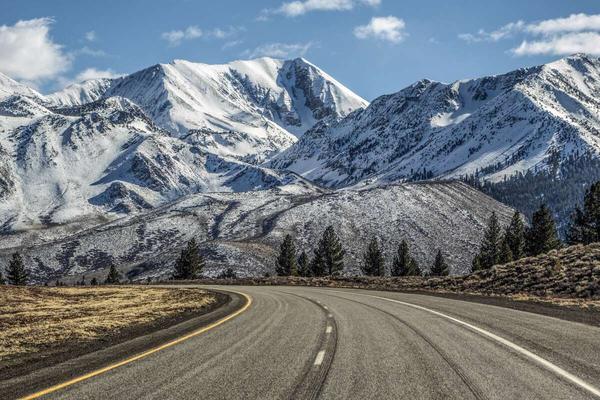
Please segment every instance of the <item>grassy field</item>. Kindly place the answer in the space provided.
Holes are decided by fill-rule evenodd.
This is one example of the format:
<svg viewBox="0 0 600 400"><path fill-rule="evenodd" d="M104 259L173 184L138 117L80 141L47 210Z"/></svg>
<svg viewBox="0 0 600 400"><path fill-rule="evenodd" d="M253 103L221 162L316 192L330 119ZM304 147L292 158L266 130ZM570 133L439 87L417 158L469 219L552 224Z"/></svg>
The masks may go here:
<svg viewBox="0 0 600 400"><path fill-rule="evenodd" d="M151 288L136 286L112 287L62 287L58 288L38 287L18 287L2 286L0 290L0 366L7 366L18 360L67 350L75 346L116 336L122 331L131 327L148 325L166 318L172 318L184 313L194 312L215 302L214 295L200 289L182 288Z"/></svg>

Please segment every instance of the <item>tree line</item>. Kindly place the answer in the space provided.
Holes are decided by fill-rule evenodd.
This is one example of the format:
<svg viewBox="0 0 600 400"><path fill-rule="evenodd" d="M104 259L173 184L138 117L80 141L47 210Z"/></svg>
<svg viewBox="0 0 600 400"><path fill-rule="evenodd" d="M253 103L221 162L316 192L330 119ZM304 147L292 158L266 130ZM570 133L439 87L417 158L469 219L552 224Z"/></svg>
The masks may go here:
<svg viewBox="0 0 600 400"><path fill-rule="evenodd" d="M329 225L325 230L315 249L310 260L305 250L298 254L292 236L288 234L281 243L276 263L276 273L280 276L296 276L309 277L330 276L339 274L344 268L344 259L345 252L341 242L333 226ZM409 246L406 240L402 240L395 251L390 270L392 276L420 276L424 274L417 261L411 256ZM378 239L373 237L366 247L362 257L361 270L366 276L385 276L385 269L386 261ZM438 250L433 264L427 274L438 276L449 275L449 268L441 251Z"/></svg>
<svg viewBox="0 0 600 400"><path fill-rule="evenodd" d="M563 244L560 239L557 230L556 222L550 209L543 203L533 213L530 226L526 228L521 215L518 211L514 213L510 223L503 233L498 220L497 215L493 212L488 221L479 252L473 260L472 271L476 271L490 268L495 265L508 263L529 256L536 256L552 250L561 248ZM582 206L577 206L571 216L571 220L567 232L567 245L588 244L600 241L600 181L592 184L585 192Z"/></svg>
<svg viewBox="0 0 600 400"><path fill-rule="evenodd" d="M556 223L550 210L544 203L532 215L530 225L526 226L522 216L518 211L514 213L508 226L503 230L495 212L489 217L479 250L472 262L472 272L490 268L495 265L508 263L529 256L535 256L563 246L558 234ZM304 250L298 254L292 235L286 235L280 246L276 264L276 274L282 276L295 276L312 277L337 275L343 271L345 250L333 226L329 225L324 231L311 257ZM600 242L600 180L589 186L585 192L583 203L574 209L568 229L566 242L570 245ZM437 250L434 260L428 271L423 271L416 260L411 255L409 246L406 240L401 240L391 261L390 275L395 277L406 276L445 276L449 274L449 267L441 250ZM198 279L206 265L196 240L192 238L176 259L172 279L181 280ZM373 237L367 245L362 257L361 270L367 276L384 276L386 261L378 239ZM16 252L12 256L5 271L6 277L0 270L0 284L25 285L31 280L20 253ZM102 283L111 285L120 284L122 280L122 275L113 263ZM221 273L220 278L236 278L235 272L230 268ZM89 284L96 285L102 284L94 276ZM77 285L87 284L84 276ZM56 281L57 286L65 285Z"/></svg>

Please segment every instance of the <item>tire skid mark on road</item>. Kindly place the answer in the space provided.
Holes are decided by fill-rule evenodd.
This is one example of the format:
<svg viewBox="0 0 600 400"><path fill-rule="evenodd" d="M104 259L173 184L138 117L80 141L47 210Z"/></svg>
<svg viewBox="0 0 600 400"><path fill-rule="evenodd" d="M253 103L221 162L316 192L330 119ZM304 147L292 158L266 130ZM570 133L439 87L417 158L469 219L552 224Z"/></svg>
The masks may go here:
<svg viewBox="0 0 600 400"><path fill-rule="evenodd" d="M317 353L310 360L305 367L305 371L297 382L289 397L291 399L317 399L321 392L324 385L333 361L337 347L337 325L335 320L332 315L321 302L307 297L288 292L280 291L280 293L297 297L316 305L326 316L325 325L321 331L318 342Z"/></svg>
<svg viewBox="0 0 600 400"><path fill-rule="evenodd" d="M359 304L384 314L400 323L408 328L420 338L426 342L446 363L459 377L477 400L487 400L487 398L481 389L470 380L460 365L452 361L450 357L438 346L423 334L420 330L409 323L403 320L399 317L389 312L374 306L353 299L349 299L345 297L328 294L329 296Z"/></svg>

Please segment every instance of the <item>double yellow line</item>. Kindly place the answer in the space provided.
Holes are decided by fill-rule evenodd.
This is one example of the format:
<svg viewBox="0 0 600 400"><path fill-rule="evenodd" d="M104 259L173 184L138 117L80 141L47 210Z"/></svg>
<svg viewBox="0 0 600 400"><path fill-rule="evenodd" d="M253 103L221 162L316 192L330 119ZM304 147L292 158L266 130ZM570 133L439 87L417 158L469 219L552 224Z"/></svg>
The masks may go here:
<svg viewBox="0 0 600 400"><path fill-rule="evenodd" d="M86 380L131 363L138 360L160 351L178 344L196 336L206 332L232 319L239 315L248 309L252 303L252 298L248 295L244 293L235 291L230 291L242 296L246 299L246 303L242 308L231 314L209 325L159 346L153 348L131 357L78 377L24 397L20 400L36 399L43 396Z"/></svg>

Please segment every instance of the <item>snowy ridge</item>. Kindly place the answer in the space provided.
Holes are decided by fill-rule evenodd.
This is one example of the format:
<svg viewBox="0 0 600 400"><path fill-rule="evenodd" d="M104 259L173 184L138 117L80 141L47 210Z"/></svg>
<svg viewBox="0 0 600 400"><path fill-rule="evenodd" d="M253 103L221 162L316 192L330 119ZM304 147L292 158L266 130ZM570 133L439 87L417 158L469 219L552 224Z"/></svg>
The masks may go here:
<svg viewBox="0 0 600 400"><path fill-rule="evenodd" d="M333 187L349 186L362 182L390 182L415 178L418 174L445 178L472 175L495 181L519 172L542 170L569 157L587 153L599 154L600 147L600 59L584 55L576 55L542 66L517 70L507 74L446 84L423 80L394 94L378 97L367 109L357 111L338 121L324 121L315 125L293 146L275 158L269 165L275 168L292 170L318 183Z"/></svg>
<svg viewBox="0 0 600 400"><path fill-rule="evenodd" d="M213 145L212 151L221 155L262 160L294 143L296 138L319 121L327 117L339 118L358 108L365 107L369 104L305 59L282 61L269 58L261 58L256 60L236 61L229 64L213 65L176 60L169 64L159 64L124 77L111 80L88 81L47 97L47 101L55 105L76 105L102 97L117 96L127 98L140 106L158 126L178 136L184 135L191 130L237 136L237 141L233 146L229 143Z"/></svg>
<svg viewBox="0 0 600 400"><path fill-rule="evenodd" d="M172 137L155 125L139 106L127 99L119 97L109 97L79 106L49 110L22 96L13 96L0 103L0 126L4 127L0 135L0 169L4 173L0 185L0 226L6 231L70 222L84 218L111 217L152 208L190 193L209 191L226 191L259 190L303 181L292 173L282 173L207 152L192 142Z"/></svg>
<svg viewBox="0 0 600 400"><path fill-rule="evenodd" d="M310 254L326 226L332 224L340 236L347 252L345 262L347 274L357 274L365 244L372 236L379 237L388 260L401 239L406 239L419 263L427 270L441 242L454 274L467 272L472 257L477 250L483 230L491 212L496 211L503 225L508 223L514 211L465 184L440 182L393 185L364 190L328 191L309 186L285 186L254 192L192 194L160 207L86 229L69 226L59 226L40 231L19 232L4 240L0 249L0 263L8 259L12 251L21 250L29 265L35 266L34 275L39 282L65 276L80 275L104 277L111 262L117 264L133 280L144 280L148 277L168 278L172 272L171 264L186 241L193 237L199 242L207 262L205 274L214 276L232 266L238 276L262 276L274 273L277 250L286 233L293 234L299 249Z"/></svg>
<svg viewBox="0 0 600 400"><path fill-rule="evenodd" d="M0 195L0 230L11 231L88 220L111 218L156 207L191 193L264 190L276 186L289 185L292 192L312 185L292 172L279 172L258 165L268 157L293 144L301 133L323 118L340 118L367 103L319 69L303 59L285 61L263 58L220 65L209 65L177 60L169 64L160 64L120 78L91 80L72 85L59 92L45 96L5 76L0 74Z"/></svg>

